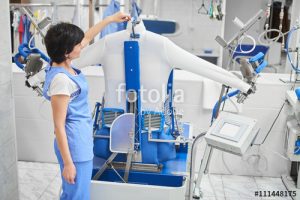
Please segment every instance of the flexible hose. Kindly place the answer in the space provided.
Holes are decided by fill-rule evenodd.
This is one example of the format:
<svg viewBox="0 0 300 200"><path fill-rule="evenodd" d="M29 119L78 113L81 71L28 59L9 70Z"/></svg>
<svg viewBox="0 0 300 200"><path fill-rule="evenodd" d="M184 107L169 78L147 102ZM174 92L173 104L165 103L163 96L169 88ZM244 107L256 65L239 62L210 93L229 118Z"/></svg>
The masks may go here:
<svg viewBox="0 0 300 200"><path fill-rule="evenodd" d="M233 53L237 53L248 54L252 52L255 48L256 46L256 42L254 38L252 36L248 35L246 35L246 34L242 36L238 41L238 43L234 51L233 52ZM249 50L243 50L241 45L242 45L243 42L245 38L249 38L252 42L253 47ZM238 49L240 49L239 51L235 50L239 47L241 47Z"/></svg>
<svg viewBox="0 0 300 200"><path fill-rule="evenodd" d="M294 66L293 61L292 63L291 57L289 51L289 44L290 38L293 32L297 30L296 26L295 28L294 26L289 32L288 36L287 37L286 48L287 56L292 68L296 73L300 73L300 70L296 68L298 68L298 66Z"/></svg>
<svg viewBox="0 0 300 200"><path fill-rule="evenodd" d="M274 43L278 41L282 36L283 39L284 35L285 35L289 33L289 31L288 31L284 33L281 33L283 32L277 29L270 29L268 30L267 30L263 32L259 35L258 40L259 44L263 45L268 46L272 43ZM278 36L274 38L269 38L267 34L271 32L277 32L278 34ZM262 38L265 37L265 39L267 42L262 41Z"/></svg>
<svg viewBox="0 0 300 200"><path fill-rule="evenodd" d="M225 96L223 96L221 101L220 103L224 102L226 100L231 97L236 96L238 94L239 94L240 91L239 90L235 90L235 91L229 93ZM211 121L211 123L212 125L213 121L217 116L216 117L217 113L217 110L219 102L215 102L217 103L214 105Z"/></svg>
<svg viewBox="0 0 300 200"><path fill-rule="evenodd" d="M190 175L189 186L189 196L191 193L192 187L191 189L192 184L194 181L194 177L192 177L192 174L194 173L192 173L194 169L193 168L193 155L194 149L196 145L198 142L198 140L204 136L205 136L206 132L204 132L200 133L199 135L197 135L192 144L190 158L190 172L189 177Z"/></svg>

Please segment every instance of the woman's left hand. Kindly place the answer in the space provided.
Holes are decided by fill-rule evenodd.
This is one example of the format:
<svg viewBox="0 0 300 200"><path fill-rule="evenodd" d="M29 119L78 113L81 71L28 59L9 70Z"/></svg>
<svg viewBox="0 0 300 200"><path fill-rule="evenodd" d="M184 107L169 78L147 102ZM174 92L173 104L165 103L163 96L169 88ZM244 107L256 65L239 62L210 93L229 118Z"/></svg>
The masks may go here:
<svg viewBox="0 0 300 200"><path fill-rule="evenodd" d="M123 12L118 12L111 16L110 17L111 22L120 22L129 21L131 19L130 15L122 13Z"/></svg>

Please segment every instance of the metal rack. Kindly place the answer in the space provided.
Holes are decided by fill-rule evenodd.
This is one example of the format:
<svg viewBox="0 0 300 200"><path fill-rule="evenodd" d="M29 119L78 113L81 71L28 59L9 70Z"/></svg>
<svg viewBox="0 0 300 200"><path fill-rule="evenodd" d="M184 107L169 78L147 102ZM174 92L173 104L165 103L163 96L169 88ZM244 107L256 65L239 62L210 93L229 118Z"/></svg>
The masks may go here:
<svg viewBox="0 0 300 200"><path fill-rule="evenodd" d="M74 7L77 5L75 4L60 4L48 3L44 4L40 3L10 3L10 7L51 7L55 6L60 7ZM95 8L102 7L106 7L110 4L99 4L94 6ZM85 7L89 7L91 5L89 4L81 4L81 6ZM123 4L124 5L119 5L122 7L126 6Z"/></svg>
<svg viewBox="0 0 300 200"><path fill-rule="evenodd" d="M74 4L65 4L47 3L10 3L10 8L30 7L48 7L52 8L57 9L57 7L75 7L78 5ZM96 8L105 7L106 7L110 4L97 4L96 6L94 0L89 0L89 4L82 4L79 6L85 7L89 7L89 27L92 27L94 24L94 9ZM125 4L122 4L121 7L125 7Z"/></svg>

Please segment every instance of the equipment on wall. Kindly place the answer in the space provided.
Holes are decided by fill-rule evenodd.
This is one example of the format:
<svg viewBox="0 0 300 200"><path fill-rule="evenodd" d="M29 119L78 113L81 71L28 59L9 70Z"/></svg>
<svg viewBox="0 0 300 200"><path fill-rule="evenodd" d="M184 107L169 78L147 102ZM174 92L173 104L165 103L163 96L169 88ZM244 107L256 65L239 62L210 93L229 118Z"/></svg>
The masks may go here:
<svg viewBox="0 0 300 200"><path fill-rule="evenodd" d="M292 88L293 89L286 92L286 97L290 110L292 111L287 118L286 127L286 137L285 144L286 154L288 158L291 162L290 176L286 175L282 175L282 180L286 187L288 191L295 191L298 195L300 191L300 170L299 166L300 158L300 127L299 123L300 117L299 113L300 111L300 89L298 88L294 89L294 85Z"/></svg>
<svg viewBox="0 0 300 200"><path fill-rule="evenodd" d="M266 22L264 28L266 29L259 35L258 40L261 44L265 45L269 45L272 43L277 42L281 42L281 49L283 50L285 46L285 37L284 37L289 31L288 11L289 7L287 6L285 1L277 1L269 0L266 11ZM264 39L266 41L263 41L263 37Z"/></svg>
<svg viewBox="0 0 300 200"><path fill-rule="evenodd" d="M216 19L220 21L222 20L224 15L222 11L222 0L210 0L209 6L208 10L205 5L204 0L202 0L202 3L199 9L198 10L198 14L204 15L208 15L210 19Z"/></svg>
<svg viewBox="0 0 300 200"><path fill-rule="evenodd" d="M198 10L198 14L207 15L208 15L208 9L206 7L204 1L206 0L202 0L202 3L199 9Z"/></svg>
<svg viewBox="0 0 300 200"><path fill-rule="evenodd" d="M233 55L241 42L243 42L240 40L244 38L246 33L252 26L263 18L264 14L263 10L259 10L255 15L244 24L242 21L237 18L235 18L234 22L240 29L228 42L221 37L222 36L217 36L215 39L223 48L227 50L229 54L229 58L228 63L226 69L230 69L232 64L234 61L232 60L233 56ZM254 39L251 40L255 43L253 43L253 49L251 50L254 50L256 44ZM247 37L248 37L252 38L249 36L245 36Z"/></svg>

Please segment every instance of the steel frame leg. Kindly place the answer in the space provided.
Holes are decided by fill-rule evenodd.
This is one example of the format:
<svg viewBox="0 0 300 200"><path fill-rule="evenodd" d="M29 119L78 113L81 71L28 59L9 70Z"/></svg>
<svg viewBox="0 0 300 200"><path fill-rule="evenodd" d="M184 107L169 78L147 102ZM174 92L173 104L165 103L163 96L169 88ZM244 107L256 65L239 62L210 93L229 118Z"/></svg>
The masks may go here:
<svg viewBox="0 0 300 200"><path fill-rule="evenodd" d="M92 180L98 180L99 178L108 167L110 165L111 165L112 162L117 155L117 153L112 153L110 157L107 159L105 163L98 171L93 177Z"/></svg>
<svg viewBox="0 0 300 200"><path fill-rule="evenodd" d="M194 198L192 199L200 199L201 195L202 197L200 186L204 173L206 173L209 166L210 161L213 148L210 145L206 145L206 146L203 159L202 159L200 167L198 174L198 175L194 188L192 197Z"/></svg>

